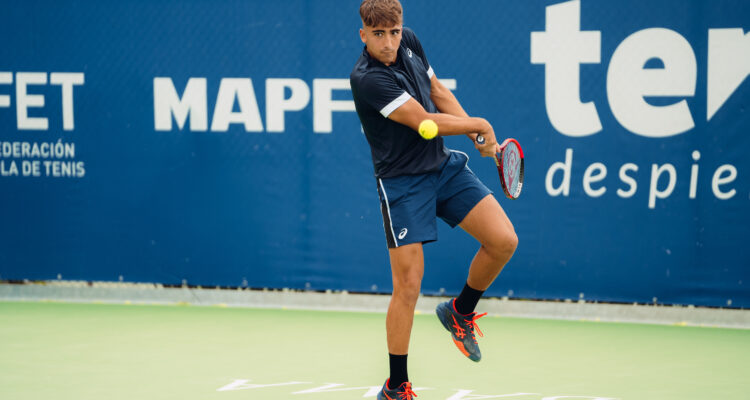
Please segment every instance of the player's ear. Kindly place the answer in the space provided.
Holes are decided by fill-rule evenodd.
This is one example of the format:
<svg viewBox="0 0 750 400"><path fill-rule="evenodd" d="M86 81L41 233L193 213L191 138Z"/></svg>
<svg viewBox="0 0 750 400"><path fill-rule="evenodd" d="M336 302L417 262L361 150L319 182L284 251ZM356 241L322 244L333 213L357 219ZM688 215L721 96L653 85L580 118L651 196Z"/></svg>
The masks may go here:
<svg viewBox="0 0 750 400"><path fill-rule="evenodd" d="M360 37L362 42L366 44L366 39L364 29L360 28L359 31Z"/></svg>

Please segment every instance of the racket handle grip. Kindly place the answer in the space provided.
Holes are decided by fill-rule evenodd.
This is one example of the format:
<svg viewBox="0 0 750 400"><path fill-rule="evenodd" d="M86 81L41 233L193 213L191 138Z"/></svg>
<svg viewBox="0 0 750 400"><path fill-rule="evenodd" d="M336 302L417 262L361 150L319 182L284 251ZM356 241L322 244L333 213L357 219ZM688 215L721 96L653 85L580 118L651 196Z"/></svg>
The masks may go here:
<svg viewBox="0 0 750 400"><path fill-rule="evenodd" d="M475 140L476 142L477 143L481 145L485 143L485 140L483 136L479 135L478 134Z"/></svg>

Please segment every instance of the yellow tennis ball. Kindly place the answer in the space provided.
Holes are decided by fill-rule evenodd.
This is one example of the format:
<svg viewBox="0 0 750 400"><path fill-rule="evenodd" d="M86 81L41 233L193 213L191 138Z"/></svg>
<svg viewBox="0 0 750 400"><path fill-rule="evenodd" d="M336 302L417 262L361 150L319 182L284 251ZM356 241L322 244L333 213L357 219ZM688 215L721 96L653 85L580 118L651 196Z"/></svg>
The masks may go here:
<svg viewBox="0 0 750 400"><path fill-rule="evenodd" d="M424 119L420 124L418 128L419 135L428 140L432 139L437 136L438 132L438 126L433 120L429 119Z"/></svg>

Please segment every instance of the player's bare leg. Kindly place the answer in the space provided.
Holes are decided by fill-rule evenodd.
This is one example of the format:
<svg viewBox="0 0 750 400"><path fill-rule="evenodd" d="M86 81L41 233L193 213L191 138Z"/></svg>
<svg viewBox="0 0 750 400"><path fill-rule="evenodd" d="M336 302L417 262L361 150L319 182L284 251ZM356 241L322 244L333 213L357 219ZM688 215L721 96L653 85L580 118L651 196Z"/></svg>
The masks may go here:
<svg viewBox="0 0 750 400"><path fill-rule="evenodd" d="M518 239L511 222L493 195L488 195L473 208L459 225L463 229L480 242L481 246L477 252L471 264L467 284L477 290L484 291L489 287L515 252L518 243Z"/></svg>
<svg viewBox="0 0 750 400"><path fill-rule="evenodd" d="M481 360L481 354L474 331L483 336L476 324L476 320L487 313L476 315L474 309L481 296L498 275L504 266L510 259L515 251L518 240L513 227L500 205L491 194L484 198L473 208L459 225L479 241L481 245L471 264L469 274L466 285L458 297L438 305L436 312L439 319L445 328L450 332L455 345L464 355L473 361L477 362Z"/></svg>
<svg viewBox="0 0 750 400"><path fill-rule="evenodd" d="M391 373L388 383L391 389L398 387L402 383L408 381L406 362L415 308L420 291L424 268L423 248L421 243L414 243L395 248L389 249L389 253L392 273L393 293L388 310L386 320L387 341L388 345Z"/></svg>
<svg viewBox="0 0 750 400"><path fill-rule="evenodd" d="M424 271L424 263L422 243L414 243L389 250L393 285L393 293L388 310L386 320L386 325L389 353L394 354L407 354L408 352L410 334L413 322L414 311L421 287L421 282Z"/></svg>

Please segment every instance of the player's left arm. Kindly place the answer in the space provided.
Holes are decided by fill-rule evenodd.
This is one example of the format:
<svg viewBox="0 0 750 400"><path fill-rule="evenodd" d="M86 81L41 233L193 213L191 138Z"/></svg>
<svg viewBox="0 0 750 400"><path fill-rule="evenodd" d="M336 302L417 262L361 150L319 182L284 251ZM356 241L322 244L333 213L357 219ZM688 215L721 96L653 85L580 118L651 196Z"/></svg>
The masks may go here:
<svg viewBox="0 0 750 400"><path fill-rule="evenodd" d="M431 92L430 96L432 101L440 112L460 117L469 117L453 93L438 80L437 76L433 74L431 78ZM475 141L477 135L476 133L466 134L473 141Z"/></svg>

